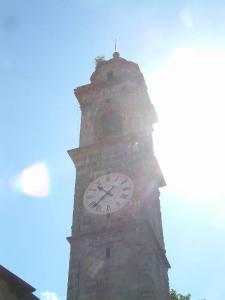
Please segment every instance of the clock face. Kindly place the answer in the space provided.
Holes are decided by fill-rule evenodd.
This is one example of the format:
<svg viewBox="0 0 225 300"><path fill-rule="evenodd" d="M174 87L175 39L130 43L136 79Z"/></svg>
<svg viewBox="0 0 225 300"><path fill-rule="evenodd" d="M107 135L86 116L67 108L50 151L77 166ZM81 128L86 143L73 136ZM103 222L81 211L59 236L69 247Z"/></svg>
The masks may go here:
<svg viewBox="0 0 225 300"><path fill-rule="evenodd" d="M131 179L127 176L122 174L116 173L112 173L100 177L93 181L87 188L84 194L84 198L83 200L84 206L89 212L101 215L109 214L115 212L119 210L126 205L131 198L133 193L133 183Z"/></svg>

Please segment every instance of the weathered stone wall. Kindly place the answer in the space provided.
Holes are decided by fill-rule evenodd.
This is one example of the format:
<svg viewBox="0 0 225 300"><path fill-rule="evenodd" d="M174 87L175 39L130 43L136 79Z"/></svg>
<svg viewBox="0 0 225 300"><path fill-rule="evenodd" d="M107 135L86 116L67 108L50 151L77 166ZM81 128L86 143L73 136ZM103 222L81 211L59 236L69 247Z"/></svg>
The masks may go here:
<svg viewBox="0 0 225 300"><path fill-rule="evenodd" d="M148 130L151 132L152 130L152 123L155 116L155 112L153 107L150 103L148 95L144 92L140 88L136 89L132 85L132 93L123 92L117 93L110 93L107 95L102 96L96 87L96 98L92 99L94 100L86 106L82 107L81 127L80 138L80 146L84 146L96 143L102 138L101 133L101 128L99 128L99 121L102 115L106 112L110 113L113 111L119 112L122 117L122 129L123 131L119 133L124 135ZM121 89L124 89L124 85L121 84Z"/></svg>
<svg viewBox="0 0 225 300"><path fill-rule="evenodd" d="M106 228L104 231L78 237L71 240L72 254L73 267L70 275L77 284L71 284L70 289L71 295L76 295L77 299L82 299L95 300L100 299L104 300L123 299L152 299L157 300L168 299L168 280L166 276L166 267L163 255L160 254L158 247L154 240L154 238L149 231L146 223L141 223L133 222L131 223L125 223L118 226ZM110 257L106 256L106 248L110 249Z"/></svg>

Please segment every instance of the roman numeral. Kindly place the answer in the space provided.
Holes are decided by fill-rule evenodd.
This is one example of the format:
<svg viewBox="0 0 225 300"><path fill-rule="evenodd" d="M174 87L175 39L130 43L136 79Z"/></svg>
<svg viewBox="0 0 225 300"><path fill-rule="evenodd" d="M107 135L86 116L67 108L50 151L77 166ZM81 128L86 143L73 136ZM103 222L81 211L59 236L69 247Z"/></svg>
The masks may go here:
<svg viewBox="0 0 225 300"><path fill-rule="evenodd" d="M115 176L117 177L113 180L116 181L117 181L119 177L120 176Z"/></svg>
<svg viewBox="0 0 225 300"><path fill-rule="evenodd" d="M123 191L127 191L131 189L131 187L129 186L124 188L123 187Z"/></svg>
<svg viewBox="0 0 225 300"><path fill-rule="evenodd" d="M120 198L127 199L128 197L128 195L126 194L122 194L120 197Z"/></svg>
<svg viewBox="0 0 225 300"><path fill-rule="evenodd" d="M89 207L93 207L93 208L97 206L98 204L94 201L90 202L88 205Z"/></svg>
<svg viewBox="0 0 225 300"><path fill-rule="evenodd" d="M107 176L106 179L107 182L110 181L110 176Z"/></svg>
<svg viewBox="0 0 225 300"><path fill-rule="evenodd" d="M107 205L106 211L108 212L106 213L110 213L111 212L111 208L110 205Z"/></svg>
<svg viewBox="0 0 225 300"><path fill-rule="evenodd" d="M125 180L120 183L123 184L127 182L127 179L125 179Z"/></svg>

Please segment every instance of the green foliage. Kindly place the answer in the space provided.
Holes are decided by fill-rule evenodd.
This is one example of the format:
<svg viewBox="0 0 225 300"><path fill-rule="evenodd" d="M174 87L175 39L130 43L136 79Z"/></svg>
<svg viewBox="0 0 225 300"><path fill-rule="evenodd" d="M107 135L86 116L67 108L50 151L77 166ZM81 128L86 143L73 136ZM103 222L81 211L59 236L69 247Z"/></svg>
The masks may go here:
<svg viewBox="0 0 225 300"><path fill-rule="evenodd" d="M191 295L190 294L186 295L178 294L175 290L171 289L170 294L171 300L189 300L191 299Z"/></svg>
<svg viewBox="0 0 225 300"><path fill-rule="evenodd" d="M173 300L191 300L191 294L184 295L180 294L178 294L175 290L171 289L170 294L170 299ZM201 300L207 300L205 299L198 299Z"/></svg>
<svg viewBox="0 0 225 300"><path fill-rule="evenodd" d="M98 56L96 57L95 58L95 63L96 65L101 62L105 61L105 56Z"/></svg>

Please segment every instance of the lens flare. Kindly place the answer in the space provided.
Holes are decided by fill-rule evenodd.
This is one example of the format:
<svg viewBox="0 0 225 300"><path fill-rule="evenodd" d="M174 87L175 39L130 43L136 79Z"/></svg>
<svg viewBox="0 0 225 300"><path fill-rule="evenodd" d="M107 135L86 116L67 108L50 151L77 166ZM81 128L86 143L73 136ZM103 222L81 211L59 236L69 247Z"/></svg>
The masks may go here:
<svg viewBox="0 0 225 300"><path fill-rule="evenodd" d="M43 163L39 163L34 165L33 165L23 170L21 173L14 182L14 186L18 189L23 193L30 196L35 197L45 197L48 195L49 191L49 180L48 171L46 165Z"/></svg>
<svg viewBox="0 0 225 300"><path fill-rule="evenodd" d="M179 191L185 194L190 199L203 201L205 203L219 199L225 196L223 187L225 162L224 156L225 150L225 143L223 137L225 124L224 113L225 103L224 105L225 92L223 79L225 76L225 50L210 50L181 48L176 50L165 65L150 76L152 97L157 105L156 109L160 117L160 122L156 125L157 133L154 138L156 153L169 187L175 191Z"/></svg>

